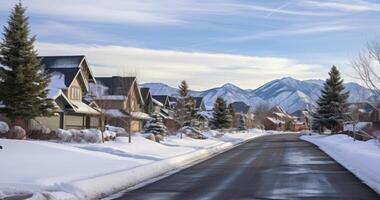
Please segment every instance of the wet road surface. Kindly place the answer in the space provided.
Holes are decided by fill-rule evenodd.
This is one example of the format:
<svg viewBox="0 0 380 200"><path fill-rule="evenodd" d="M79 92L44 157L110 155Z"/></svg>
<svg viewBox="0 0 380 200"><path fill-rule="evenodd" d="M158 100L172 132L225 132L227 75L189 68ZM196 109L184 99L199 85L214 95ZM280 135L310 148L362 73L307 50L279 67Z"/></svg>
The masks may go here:
<svg viewBox="0 0 380 200"><path fill-rule="evenodd" d="M380 199L380 196L363 183L348 171L315 146L299 139L297 134L288 134L284 135L274 135L262 137L251 141L170 176L135 190L124 193L116 199L143 200L171 199L175 200L196 199L240 199L343 199L362 200Z"/></svg>

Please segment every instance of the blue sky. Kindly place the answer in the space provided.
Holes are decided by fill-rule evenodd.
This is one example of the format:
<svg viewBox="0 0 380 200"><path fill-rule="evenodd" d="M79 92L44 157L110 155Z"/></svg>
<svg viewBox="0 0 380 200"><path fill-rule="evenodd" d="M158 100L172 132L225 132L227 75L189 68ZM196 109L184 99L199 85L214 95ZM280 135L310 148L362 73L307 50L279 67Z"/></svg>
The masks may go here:
<svg viewBox="0 0 380 200"><path fill-rule="evenodd" d="M380 2L365 0L268 0L264 1L240 0L123 0L94 1L90 0L26 0L22 2L28 7L27 13L30 18L32 33L37 35L37 47L41 55L74 54L85 54L97 75L137 75L141 82L164 82L175 86L181 79L186 79L195 90L218 86L228 81L244 88L254 88L272 79L290 76L300 79L325 79L329 68L334 64L338 65L345 79L352 81L355 75L348 62L365 47L365 43L379 38ZM0 7L0 24L5 25L10 11L16 0L2 0Z"/></svg>

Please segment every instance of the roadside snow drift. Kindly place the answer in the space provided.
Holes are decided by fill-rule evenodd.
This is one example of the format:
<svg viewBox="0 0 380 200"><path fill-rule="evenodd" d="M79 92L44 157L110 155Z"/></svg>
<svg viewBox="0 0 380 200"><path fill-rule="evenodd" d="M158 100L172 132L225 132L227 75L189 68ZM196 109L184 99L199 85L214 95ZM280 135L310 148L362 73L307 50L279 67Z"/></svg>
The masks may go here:
<svg viewBox="0 0 380 200"><path fill-rule="evenodd" d="M198 140L187 137L181 139L176 136L167 137L162 143L153 142L137 134L132 139L132 143L128 143L128 138L118 137L116 141L92 144L84 143L59 143L43 141L0 139L0 144L3 148L0 152L0 199L9 196L29 194L33 195L33 199L90 199L99 198L151 179L173 170L181 168L190 164L204 159L219 152L223 151L249 139L267 134L259 130L253 130L243 133L229 133L222 135L214 131L204 133L210 137L204 140Z"/></svg>
<svg viewBox="0 0 380 200"><path fill-rule="evenodd" d="M316 145L326 153L354 174L365 183L373 189L378 193L380 193L380 144L376 140L362 141L355 141L350 137L346 135L337 135L329 136L315 135L310 136L301 136L301 139L312 143Z"/></svg>

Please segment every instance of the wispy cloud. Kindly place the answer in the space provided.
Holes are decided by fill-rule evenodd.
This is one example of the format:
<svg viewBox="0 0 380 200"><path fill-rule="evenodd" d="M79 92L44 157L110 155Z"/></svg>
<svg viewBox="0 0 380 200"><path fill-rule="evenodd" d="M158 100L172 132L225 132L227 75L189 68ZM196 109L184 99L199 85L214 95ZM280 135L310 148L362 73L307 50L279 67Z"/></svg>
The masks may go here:
<svg viewBox="0 0 380 200"><path fill-rule="evenodd" d="M267 31L262 32L249 35L240 36L228 38L227 38L222 41L231 42L240 42L252 40L265 38L272 37L284 37L298 35L314 34L321 33L334 32L347 30L355 28L353 26L345 25L329 25L313 24L315 25L310 25L295 27L282 29Z"/></svg>
<svg viewBox="0 0 380 200"><path fill-rule="evenodd" d="M309 1L303 1L304 5L309 6L320 8L331 9L348 12L355 12L374 11L380 11L380 4L362 0L343 0L345 1L340 0L330 1L326 0L320 1L313 0Z"/></svg>
<svg viewBox="0 0 380 200"><path fill-rule="evenodd" d="M179 81L184 79L188 80L194 89L202 89L221 85L225 83L228 75L228 82L232 82L245 88L253 88L275 78L279 78L285 76L291 76L299 78L315 78L323 77L324 72L318 69L322 66L302 63L291 59L279 57L267 57L247 56L228 54L219 54L195 52L186 52L135 48L123 46L76 45L44 43L37 43L40 55L54 55L83 54L87 55L89 61L96 75L107 76L129 72L136 72L141 82L150 82L154 81L165 82L173 85L177 85ZM315 71L321 72L320 76Z"/></svg>

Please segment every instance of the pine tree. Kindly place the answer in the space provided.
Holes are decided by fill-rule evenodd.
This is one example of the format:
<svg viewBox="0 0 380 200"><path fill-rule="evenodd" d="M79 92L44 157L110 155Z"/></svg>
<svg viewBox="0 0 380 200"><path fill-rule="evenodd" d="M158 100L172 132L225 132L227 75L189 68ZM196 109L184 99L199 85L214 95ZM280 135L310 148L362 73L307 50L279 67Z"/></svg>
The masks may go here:
<svg viewBox="0 0 380 200"><path fill-rule="evenodd" d="M212 123L214 127L214 128L219 129L225 128L229 128L231 127L232 117L230 112L231 112L227 105L226 101L221 97L218 97L214 105L213 112L213 116Z"/></svg>
<svg viewBox="0 0 380 200"><path fill-rule="evenodd" d="M349 92L344 92L344 88L343 81L340 76L340 73L334 65L329 72L329 77L324 84L324 88L321 91L321 95L317 101L318 106L316 118L319 121L320 125L329 129L334 133L337 133L341 128L342 124L347 117L345 113L345 106L347 99L349 95Z"/></svg>
<svg viewBox="0 0 380 200"><path fill-rule="evenodd" d="M180 85L179 86L179 95L177 98L177 102L174 111L174 118L180 125L182 127L186 125L190 125L190 124L192 120L195 116L195 104L194 100L189 94L188 83L187 85L186 81L182 81Z"/></svg>
<svg viewBox="0 0 380 200"><path fill-rule="evenodd" d="M146 124L144 127L145 131L143 132L147 133L151 133L155 135L160 135L165 136L167 131L167 129L163 122L163 120L159 113L155 112L153 114L152 112L151 118Z"/></svg>
<svg viewBox="0 0 380 200"><path fill-rule="evenodd" d="M47 116L52 114L54 107L52 101L47 99L48 90L47 89L50 79L49 75L44 70L37 55L37 52L34 47L35 37L29 37L30 31L28 19L25 15L26 8L23 7L21 3L17 3L13 9L8 22L8 26L4 28L3 39L0 45L0 62L4 67L0 68L0 99L5 106L3 111L13 122L17 119L27 120L32 119L38 116Z"/></svg>
<svg viewBox="0 0 380 200"><path fill-rule="evenodd" d="M243 115L240 115L239 122L239 130L244 131L242 130L247 130L246 123L246 121Z"/></svg>

